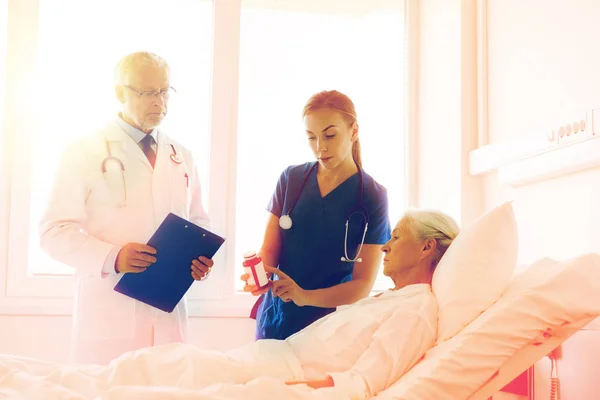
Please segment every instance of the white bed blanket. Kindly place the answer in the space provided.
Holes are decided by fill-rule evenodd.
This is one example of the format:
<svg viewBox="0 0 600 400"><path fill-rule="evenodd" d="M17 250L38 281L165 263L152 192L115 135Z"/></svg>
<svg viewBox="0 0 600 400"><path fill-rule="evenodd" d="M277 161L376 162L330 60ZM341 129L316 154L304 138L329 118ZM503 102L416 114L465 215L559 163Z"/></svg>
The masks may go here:
<svg viewBox="0 0 600 400"><path fill-rule="evenodd" d="M324 400L346 400L346 396L337 388L314 390L304 385L287 385L283 382L303 379L301 367L285 342L266 341L260 345L246 346L227 353L202 350L190 345L174 344L145 349L123 355L106 366L92 365L61 365L25 358L0 354L0 399L33 400L73 399L78 400L162 399L166 400L203 399L235 399L252 400L257 399Z"/></svg>

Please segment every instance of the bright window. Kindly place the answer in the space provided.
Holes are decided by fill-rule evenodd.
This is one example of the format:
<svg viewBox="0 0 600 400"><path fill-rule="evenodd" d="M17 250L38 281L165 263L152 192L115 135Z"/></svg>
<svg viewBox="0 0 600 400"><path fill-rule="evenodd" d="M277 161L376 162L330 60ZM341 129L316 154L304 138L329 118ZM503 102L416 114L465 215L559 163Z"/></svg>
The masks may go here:
<svg viewBox="0 0 600 400"><path fill-rule="evenodd" d="M119 58L131 52L143 50L158 53L170 63L173 84L177 91L169 103L169 113L162 126L172 136L194 152L202 183L208 181L208 145L212 24L212 5L210 1L187 0L170 1L164 0L107 0L94 2L74 0L40 0L37 81L35 87L38 121L32 140L33 155L31 169L32 190L36 195L31 199L29 226L29 272L35 274L56 275L72 273L72 269L53 260L40 250L37 226L45 207L59 156L69 141L90 133L104 124L120 110L114 94L114 67ZM204 206L208 208L208 185L203 185Z"/></svg>
<svg viewBox="0 0 600 400"><path fill-rule="evenodd" d="M2 2L0 5L0 130L3 125L3 118L6 87L5 82L6 55L7 49L6 50L7 40L7 20L8 2ZM2 146L2 140L0 140L0 160L1 162Z"/></svg>
<svg viewBox="0 0 600 400"><path fill-rule="evenodd" d="M290 0L277 3L277 8L271 3L249 1L242 4L241 23L239 107L237 166L236 237L235 261L238 275L244 272L241 266L243 251L260 248L267 218L266 208L280 174L286 166L314 160L306 141L301 115L303 106L311 95L322 90L336 89L348 95L355 104L358 116L364 169L388 190L390 219L393 226L405 207L404 134L404 27L402 1L390 2L384 7L370 0L334 1L325 6L319 7L323 2L301 2ZM389 279L380 275L375 289L389 288ZM238 290L244 284L236 280Z"/></svg>
<svg viewBox="0 0 600 400"><path fill-rule="evenodd" d="M72 290L71 268L53 261L39 248L38 221L43 213L60 154L69 142L90 133L117 115L119 105L114 95L113 68L120 57L133 51L148 50L165 57L171 66L173 86L177 89L162 128L193 151L199 169L205 207L209 211L212 229L227 240L217 255L211 279L193 286L189 299L191 315L216 316L247 316L253 297L239 295L242 252L260 247L267 217L266 208L280 173L287 165L309 161L313 158L307 144L300 112L310 95L325 89L336 89L350 95L358 111L364 169L388 189L391 224L395 223L405 206L404 61L404 31L403 0L374 1L370 0L122 0L89 1L69 0L39 0L31 2L11 1L7 21L0 1L0 54L4 54L3 28L8 27L10 57L6 57L6 80L1 82L0 102L6 101L0 112L10 112L2 133L7 179L5 197L10 214L0 230L7 233L7 255L0 260L0 284L6 271L6 285L0 286L0 307L10 303L9 312L70 314ZM376 288L389 286L387 279Z"/></svg>

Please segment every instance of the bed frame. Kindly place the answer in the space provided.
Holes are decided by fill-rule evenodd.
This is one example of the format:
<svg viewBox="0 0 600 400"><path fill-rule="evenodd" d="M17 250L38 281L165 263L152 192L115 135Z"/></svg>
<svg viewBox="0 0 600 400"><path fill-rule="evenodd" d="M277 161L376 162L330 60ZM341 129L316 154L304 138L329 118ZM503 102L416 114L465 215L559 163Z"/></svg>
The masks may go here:
<svg viewBox="0 0 600 400"><path fill-rule="evenodd" d="M547 339L543 342L530 344L520 349L499 368L496 374L492 377L473 394L466 400L487 400L539 360L549 354L568 338L595 319L597 317L590 317L590 318L566 325L557 330L553 331Z"/></svg>

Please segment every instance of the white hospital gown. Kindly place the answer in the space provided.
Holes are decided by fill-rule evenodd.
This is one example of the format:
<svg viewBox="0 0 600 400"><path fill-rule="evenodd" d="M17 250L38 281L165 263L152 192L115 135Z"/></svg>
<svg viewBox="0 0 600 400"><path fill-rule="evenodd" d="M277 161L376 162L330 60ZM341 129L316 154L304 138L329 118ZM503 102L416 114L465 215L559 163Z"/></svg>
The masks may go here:
<svg viewBox="0 0 600 400"><path fill-rule="evenodd" d="M325 317L287 339L302 367L306 379L320 379L328 375L332 377L336 387L346 391L350 399L364 399L375 395L392 384L417 362L434 345L437 331L437 302L428 284L414 284L396 291L386 291L378 297L366 298L352 305L339 307L337 311Z"/></svg>

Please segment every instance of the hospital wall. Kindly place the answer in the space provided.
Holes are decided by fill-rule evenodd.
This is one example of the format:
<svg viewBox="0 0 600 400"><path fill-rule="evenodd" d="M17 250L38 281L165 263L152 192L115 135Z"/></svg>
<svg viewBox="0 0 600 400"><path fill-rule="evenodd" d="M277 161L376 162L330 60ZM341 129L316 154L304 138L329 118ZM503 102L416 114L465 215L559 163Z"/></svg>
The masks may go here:
<svg viewBox="0 0 600 400"><path fill-rule="evenodd" d="M408 78L418 83L414 94L415 110L408 110L414 118L414 126L409 126L409 133L415 140L415 153L416 195L413 204L420 207L441 209L452 216L463 225L467 225L484 212L481 179L470 175L468 168L468 153L477 146L477 82L474 78L477 66L476 39L476 0L416 0L409 2L418 14L416 31L411 39L417 43L411 67L417 71Z"/></svg>
<svg viewBox="0 0 600 400"><path fill-rule="evenodd" d="M489 51L488 80L489 133L491 142L518 139L520 135L545 135L548 130L573 121L580 116L582 111L600 107L600 51L597 28L600 17L600 3L596 0L527 0L488 0L488 47ZM520 187L508 187L500 183L498 174L491 174L484 179L484 196L486 209L503 200L515 199L520 236L521 261L525 262L544 256L563 259L587 252L599 252L600 242L600 167L533 183ZM596 372L600 366L600 323L596 320L592 325L576 334L562 346L562 359L558 364L561 381L562 399L597 399L600 388ZM534 371L535 399L548 398L549 389L550 361L546 358L536 364Z"/></svg>
<svg viewBox="0 0 600 400"><path fill-rule="evenodd" d="M497 170L475 178L468 173L468 153L478 144L477 53L477 4L487 3L487 99L489 143L495 144L546 135L549 130L573 121L581 116L581 111L600 107L600 48L597 31L600 14L600 3L596 0L472 0L415 0L418 8L417 103L416 115L418 182L416 205L444 209L466 225L475 217L506 200L513 200L519 226L520 264L542 257L565 259L586 252L598 252L600 244L600 168L593 168L516 187L501 182ZM596 321L564 343L559 368L563 399L596 398L600 388L595 372L600 366L600 322ZM533 383L536 399L549 398L549 361L546 357L535 365Z"/></svg>

